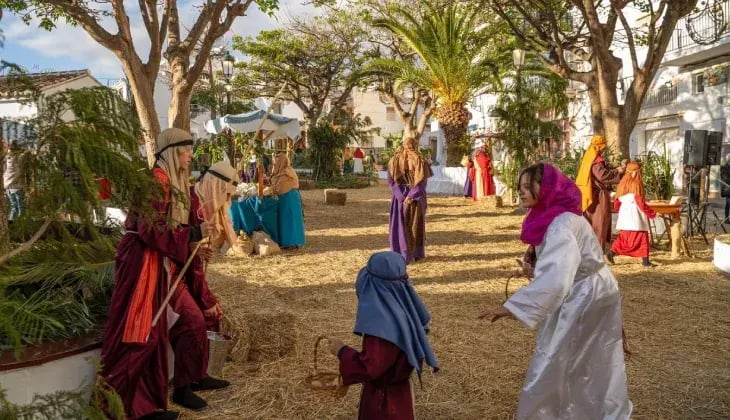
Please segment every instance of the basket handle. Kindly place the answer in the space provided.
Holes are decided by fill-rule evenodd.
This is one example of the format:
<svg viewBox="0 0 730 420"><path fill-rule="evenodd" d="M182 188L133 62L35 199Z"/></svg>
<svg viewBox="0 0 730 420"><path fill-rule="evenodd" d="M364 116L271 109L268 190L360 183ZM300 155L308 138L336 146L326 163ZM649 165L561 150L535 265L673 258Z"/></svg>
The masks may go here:
<svg viewBox="0 0 730 420"><path fill-rule="evenodd" d="M328 337L323 335L318 337L315 343L314 348L313 364L314 368L315 375L318 371L317 365L318 355L318 349L319 345L322 340L327 339L327 338Z"/></svg>

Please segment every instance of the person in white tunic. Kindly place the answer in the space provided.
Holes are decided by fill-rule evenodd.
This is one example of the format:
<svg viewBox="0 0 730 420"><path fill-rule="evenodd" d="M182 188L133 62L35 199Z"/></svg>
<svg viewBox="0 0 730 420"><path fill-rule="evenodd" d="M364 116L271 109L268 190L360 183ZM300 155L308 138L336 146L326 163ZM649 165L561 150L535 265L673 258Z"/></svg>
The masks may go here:
<svg viewBox="0 0 730 420"><path fill-rule="evenodd" d="M519 177L520 198L524 207L529 209L522 228L521 240L535 248L536 262L534 268L523 263L523 272L534 277L529 285L519 290L502 305L482 313L479 318L494 321L503 317L513 317L532 329L538 329L536 349L528 369L517 411L517 419L564 420L629 419L632 411L632 405L628 398L622 335L621 298L615 277L604 262L602 249L592 228L581 214L581 194L573 181L550 164L538 164L525 169Z"/></svg>

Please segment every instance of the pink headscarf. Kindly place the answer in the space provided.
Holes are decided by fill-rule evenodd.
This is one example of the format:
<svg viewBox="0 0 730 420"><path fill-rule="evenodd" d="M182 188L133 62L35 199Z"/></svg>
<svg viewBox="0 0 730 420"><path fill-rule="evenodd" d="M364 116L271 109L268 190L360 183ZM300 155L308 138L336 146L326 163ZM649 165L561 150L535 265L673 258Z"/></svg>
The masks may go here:
<svg viewBox="0 0 730 420"><path fill-rule="evenodd" d="M529 211L523 223L520 239L525 243L536 246L542 243L546 232L549 226L556 217L565 212L570 212L581 216L581 193L574 181L566 176L555 166L544 163L539 195L537 205Z"/></svg>

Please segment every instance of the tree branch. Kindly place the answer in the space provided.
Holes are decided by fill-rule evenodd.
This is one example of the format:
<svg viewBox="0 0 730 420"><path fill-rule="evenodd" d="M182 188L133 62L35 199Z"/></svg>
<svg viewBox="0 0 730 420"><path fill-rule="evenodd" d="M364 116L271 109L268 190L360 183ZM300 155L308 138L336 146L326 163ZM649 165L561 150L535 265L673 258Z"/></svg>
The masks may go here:
<svg viewBox="0 0 730 420"><path fill-rule="evenodd" d="M86 32L96 41L110 50L117 51L121 50L120 34L113 35L101 26L95 17L87 10L80 6L78 1L49 0L45 2L67 14L83 27Z"/></svg>
<svg viewBox="0 0 730 420"><path fill-rule="evenodd" d="M623 27L626 33L630 55L632 63L632 67L635 74L639 72L639 66L636 51L636 46L632 30L627 21L623 12L618 4L617 0L612 0L613 7L617 15L620 20Z"/></svg>
<svg viewBox="0 0 730 420"><path fill-rule="evenodd" d="M15 256L30 249L33 244L38 241L45 232L52 221L52 218L47 218L37 232L27 241L11 251L1 256L0 257L0 267Z"/></svg>

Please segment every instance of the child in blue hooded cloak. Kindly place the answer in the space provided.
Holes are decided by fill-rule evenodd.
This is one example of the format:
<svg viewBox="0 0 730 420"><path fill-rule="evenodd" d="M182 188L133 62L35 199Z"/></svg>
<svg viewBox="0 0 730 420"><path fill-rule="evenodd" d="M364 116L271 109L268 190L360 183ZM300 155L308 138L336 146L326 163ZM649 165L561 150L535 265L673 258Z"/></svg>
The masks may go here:
<svg viewBox="0 0 730 420"><path fill-rule="evenodd" d="M420 377L424 361L437 372L438 364L428 339L430 314L415 290L406 273L406 262L400 254L388 251L377 253L371 256L366 266L359 272L355 286L358 302L354 333L363 337L361 353L343 344L338 338L329 337L330 351L340 359L340 373L345 385L363 383L358 419L389 419L408 420L414 418L413 396L409 380L414 368Z"/></svg>

